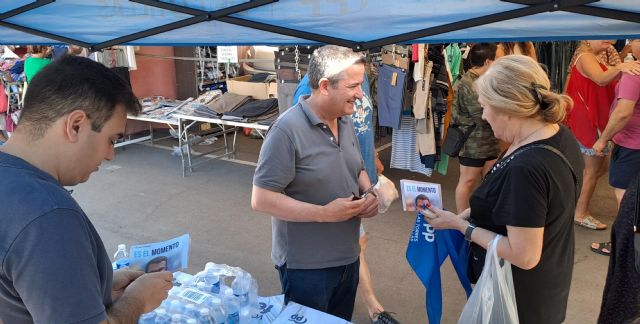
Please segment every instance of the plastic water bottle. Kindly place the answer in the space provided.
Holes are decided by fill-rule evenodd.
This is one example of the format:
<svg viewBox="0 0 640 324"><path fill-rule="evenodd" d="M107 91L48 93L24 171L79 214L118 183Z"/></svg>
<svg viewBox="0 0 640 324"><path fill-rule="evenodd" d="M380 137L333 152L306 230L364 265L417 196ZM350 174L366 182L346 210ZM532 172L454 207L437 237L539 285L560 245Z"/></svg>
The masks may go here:
<svg viewBox="0 0 640 324"><path fill-rule="evenodd" d="M138 322L140 324L155 324L156 322L156 316L157 316L156 312L152 312L154 311L148 313L142 314Z"/></svg>
<svg viewBox="0 0 640 324"><path fill-rule="evenodd" d="M631 62L635 61L635 60L632 53L628 53L624 60L624 62Z"/></svg>
<svg viewBox="0 0 640 324"><path fill-rule="evenodd" d="M249 306L255 309L259 308L258 295L258 287L257 282L253 277L250 281L251 283L250 289L248 297L249 301Z"/></svg>
<svg viewBox="0 0 640 324"><path fill-rule="evenodd" d="M227 324L239 324L239 320L240 303L236 297L235 297L231 288L227 287L224 292L223 302L224 308L227 313Z"/></svg>
<svg viewBox="0 0 640 324"><path fill-rule="evenodd" d="M216 324L214 323L213 323L210 315L210 311L209 308L201 308L199 311L198 321L197 324Z"/></svg>
<svg viewBox="0 0 640 324"><path fill-rule="evenodd" d="M237 297L241 307L248 306L249 304L249 292L251 288L251 275L244 272L240 272L233 281L231 287L233 291L233 294Z"/></svg>
<svg viewBox="0 0 640 324"><path fill-rule="evenodd" d="M178 300L172 300L170 303L170 310L169 308L170 313L175 314L182 314L184 311L184 307L180 301Z"/></svg>
<svg viewBox="0 0 640 324"><path fill-rule="evenodd" d="M200 291L204 292L208 294L211 294L211 285L209 285L205 282L198 282L196 285L197 288L196 289Z"/></svg>
<svg viewBox="0 0 640 324"><path fill-rule="evenodd" d="M168 293L168 296L179 296L183 289L182 287L175 286L171 288Z"/></svg>
<svg viewBox="0 0 640 324"><path fill-rule="evenodd" d="M248 324L251 320L251 308L248 306L242 306L239 312L239 323L244 324Z"/></svg>
<svg viewBox="0 0 640 324"><path fill-rule="evenodd" d="M227 313L225 310L221 299L217 297L215 297L211 299L211 304L210 315L212 319L214 324L223 324L227 322Z"/></svg>
<svg viewBox="0 0 640 324"><path fill-rule="evenodd" d="M114 254L114 258L116 266L116 269L124 269L129 267L130 263L126 249L126 245L124 244L120 244L119 243L117 252Z"/></svg>
<svg viewBox="0 0 640 324"><path fill-rule="evenodd" d="M219 294L220 292L220 277L216 273L217 268L216 270L215 264L211 263L206 263L208 264L204 267L206 272L204 277L206 285L211 287L210 288L210 292L215 294Z"/></svg>
<svg viewBox="0 0 640 324"><path fill-rule="evenodd" d="M186 320L186 324L197 324L197 320L193 318L189 318Z"/></svg>
<svg viewBox="0 0 640 324"><path fill-rule="evenodd" d="M215 269L214 273L218 276L218 283L217 283L215 288L211 288L214 289L219 289L213 293L217 294L222 294L224 287L226 287L225 282L225 274L227 271L223 268L227 266L225 265L218 265L212 262L207 262L203 271L204 271L206 275L207 269Z"/></svg>
<svg viewBox="0 0 640 324"><path fill-rule="evenodd" d="M197 318L199 314L194 304L187 304L184 309L184 314L192 318Z"/></svg>
<svg viewBox="0 0 640 324"><path fill-rule="evenodd" d="M171 317L171 324L182 324L182 316L179 314L173 314Z"/></svg>
<svg viewBox="0 0 640 324"><path fill-rule="evenodd" d="M167 312L166 309L163 308L159 308L155 310L156 316L155 320L155 324L170 324L171 318Z"/></svg>

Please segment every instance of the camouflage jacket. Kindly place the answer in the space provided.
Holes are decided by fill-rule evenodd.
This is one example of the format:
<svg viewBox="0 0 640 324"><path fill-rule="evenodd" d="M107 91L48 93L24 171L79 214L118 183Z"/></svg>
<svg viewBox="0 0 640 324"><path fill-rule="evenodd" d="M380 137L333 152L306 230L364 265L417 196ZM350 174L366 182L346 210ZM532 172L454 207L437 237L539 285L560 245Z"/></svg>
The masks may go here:
<svg viewBox="0 0 640 324"><path fill-rule="evenodd" d="M482 119L482 108L478 100L478 96L472 87L473 82L478 79L478 75L468 70L462 77L460 81L455 84L455 97L452 110L452 121L456 124L466 133L471 132L459 155L467 158L482 159L499 156L500 152L499 142L496 138L489 123Z"/></svg>

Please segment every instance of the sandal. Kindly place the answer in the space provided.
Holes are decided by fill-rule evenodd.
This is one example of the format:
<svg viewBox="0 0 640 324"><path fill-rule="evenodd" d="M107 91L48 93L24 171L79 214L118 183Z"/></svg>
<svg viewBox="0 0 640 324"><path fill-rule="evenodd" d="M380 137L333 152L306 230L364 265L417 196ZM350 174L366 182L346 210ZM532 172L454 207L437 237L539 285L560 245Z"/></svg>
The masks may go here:
<svg viewBox="0 0 640 324"><path fill-rule="evenodd" d="M574 224L588 228L594 230L605 230L607 227L607 225L596 219L592 216L587 216L580 220L574 219Z"/></svg>
<svg viewBox="0 0 640 324"><path fill-rule="evenodd" d="M596 253L607 256L609 256L611 252L611 242L604 242L602 243L593 243L591 247L591 250ZM596 248L593 247L593 244L598 244L598 247Z"/></svg>

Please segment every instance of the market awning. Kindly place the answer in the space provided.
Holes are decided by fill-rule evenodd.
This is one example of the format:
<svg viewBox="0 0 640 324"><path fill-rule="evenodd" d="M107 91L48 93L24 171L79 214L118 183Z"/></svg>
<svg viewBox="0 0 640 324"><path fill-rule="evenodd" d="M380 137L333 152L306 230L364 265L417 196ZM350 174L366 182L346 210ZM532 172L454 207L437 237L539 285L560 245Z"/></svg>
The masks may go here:
<svg viewBox="0 0 640 324"><path fill-rule="evenodd" d="M456 42L591 39L614 39L640 37L640 0L409 0L399 1L377 0L173 0L166 1L148 0L3 0L0 4L0 43L17 45L71 43L91 48L95 50L116 44L186 46L201 45L274 45L328 43L363 49L394 43L413 42L439 43Z"/></svg>

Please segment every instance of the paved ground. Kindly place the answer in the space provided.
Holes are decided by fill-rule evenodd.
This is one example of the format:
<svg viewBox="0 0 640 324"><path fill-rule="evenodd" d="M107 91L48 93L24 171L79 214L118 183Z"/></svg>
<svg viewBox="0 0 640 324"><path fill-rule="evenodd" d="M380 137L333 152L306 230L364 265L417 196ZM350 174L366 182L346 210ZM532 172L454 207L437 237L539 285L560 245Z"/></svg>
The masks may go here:
<svg viewBox="0 0 640 324"><path fill-rule="evenodd" d="M99 172L95 173L90 181L75 188L74 195L96 226L109 251L115 251L118 243L134 244L163 240L185 233L191 233L192 243L189 272L196 273L209 261L239 266L251 272L259 282L261 295L278 294L280 289L277 274L270 261L271 232L270 218L263 214L254 213L250 207L251 180L255 169L251 164L240 164L222 160L212 161L196 168L194 173L184 179L181 175L179 160L166 149L141 145L133 145L119 150L115 162L104 162ZM371 237L367 254L377 295L387 310L395 312L402 323L427 323L424 305L425 290L406 262L404 257L407 242L415 217L411 213L402 213L400 204L396 202L387 213L366 221L365 226ZM602 291L609 258L592 253L587 246L592 242L608 239L609 231L596 232L576 227L576 260L566 323L595 323L599 310ZM446 263L442 268L444 309L442 323L455 323L465 302L464 293L450 264ZM451 165L447 176L436 175L431 178L398 170L387 169L385 174L396 183L403 178L442 183L445 207L454 209L454 191L457 178L457 165ZM615 199L604 178L600 182L592 203L592 214L610 224L616 212ZM239 141L238 158L255 162L261 141L242 137ZM357 323L368 323L363 303L358 299L353 321ZM380 154L387 167L390 153L389 148Z"/></svg>

